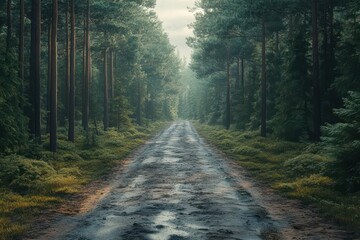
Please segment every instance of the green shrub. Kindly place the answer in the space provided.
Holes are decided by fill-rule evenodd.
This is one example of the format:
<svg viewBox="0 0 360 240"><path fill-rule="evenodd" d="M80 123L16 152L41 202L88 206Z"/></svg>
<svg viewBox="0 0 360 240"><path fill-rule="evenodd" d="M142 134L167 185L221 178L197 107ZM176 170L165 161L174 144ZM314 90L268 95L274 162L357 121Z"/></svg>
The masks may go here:
<svg viewBox="0 0 360 240"><path fill-rule="evenodd" d="M256 155L260 153L260 151L254 148L247 146L239 146L235 148L231 151L235 154L248 156L252 156Z"/></svg>
<svg viewBox="0 0 360 240"><path fill-rule="evenodd" d="M313 174L324 174L326 170L327 165L331 162L330 161L329 159L323 156L314 154L302 154L298 156L285 161L284 163L284 167L288 172L291 176L296 176L294 177L303 176L309 176Z"/></svg>
<svg viewBox="0 0 360 240"><path fill-rule="evenodd" d="M55 173L55 171L50 165L43 161L27 159L20 158L19 156L13 155L4 158L0 160L0 174L1 184L6 186L15 191L20 192L25 192L33 188L33 186L42 181L48 176Z"/></svg>

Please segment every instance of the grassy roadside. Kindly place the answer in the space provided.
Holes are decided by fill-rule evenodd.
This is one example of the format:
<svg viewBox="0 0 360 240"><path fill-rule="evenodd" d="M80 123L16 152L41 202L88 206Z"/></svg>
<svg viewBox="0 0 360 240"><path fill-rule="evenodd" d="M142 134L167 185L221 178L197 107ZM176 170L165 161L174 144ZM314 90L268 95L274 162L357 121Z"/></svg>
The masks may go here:
<svg viewBox="0 0 360 240"><path fill-rule="evenodd" d="M316 205L326 216L334 219L347 228L358 233L360 232L360 193L345 195L335 189L335 180L328 176L328 166L332 163L332 159L321 152L321 147L313 144L297 143L282 141L271 138L265 138L259 137L257 133L252 132L228 131L218 127L194 123L194 124L200 135L246 169L258 180L268 184L282 194L288 197L302 200L306 203L310 203Z"/></svg>
<svg viewBox="0 0 360 240"><path fill-rule="evenodd" d="M120 132L114 130L110 130L106 132L99 131L97 136L92 130L88 136L76 135L78 136L74 143L67 142L65 132L59 134L58 152L54 154L45 150L48 144L45 142L43 148L37 147L32 148L20 155L13 155L4 157L0 157L0 239L15 239L23 234L29 227L32 221L46 209L55 208L60 203L65 203L70 195L81 192L85 184L105 176L110 173L112 168L134 149L145 142L146 140L164 127L167 123L154 123L146 127L132 127Z"/></svg>

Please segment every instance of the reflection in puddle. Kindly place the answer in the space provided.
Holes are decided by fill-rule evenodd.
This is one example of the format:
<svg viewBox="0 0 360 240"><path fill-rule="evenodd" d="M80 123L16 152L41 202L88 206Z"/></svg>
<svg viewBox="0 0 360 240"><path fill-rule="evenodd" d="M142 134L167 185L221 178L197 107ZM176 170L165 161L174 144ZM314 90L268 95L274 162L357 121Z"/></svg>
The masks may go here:
<svg viewBox="0 0 360 240"><path fill-rule="evenodd" d="M175 235L185 237L189 235L187 232L181 230L177 230L178 226L171 221L176 220L176 214L173 212L167 211L163 211L155 217L154 222L154 227L158 227L156 228L159 229L159 232L152 234L149 235L150 239L159 240L168 240L170 236Z"/></svg>

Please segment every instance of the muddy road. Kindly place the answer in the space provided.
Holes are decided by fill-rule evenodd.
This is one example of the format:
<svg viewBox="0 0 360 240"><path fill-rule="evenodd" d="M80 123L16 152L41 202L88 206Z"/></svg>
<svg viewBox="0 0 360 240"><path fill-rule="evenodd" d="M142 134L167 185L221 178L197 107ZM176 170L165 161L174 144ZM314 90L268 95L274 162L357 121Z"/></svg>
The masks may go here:
<svg viewBox="0 0 360 240"><path fill-rule="evenodd" d="M160 240L193 239L198 240L207 239L344 239L341 231L334 234L329 238L325 237L327 233L306 235L302 232L297 233L295 228L288 222L289 217L281 217L285 212L272 216L259 199L241 184L241 177L231 173L233 170L225 159L204 143L190 123L185 121L175 123L149 142L137 152L121 174L115 178L109 192L90 212L64 218L36 239L77 239L81 240L100 239L149 239Z"/></svg>

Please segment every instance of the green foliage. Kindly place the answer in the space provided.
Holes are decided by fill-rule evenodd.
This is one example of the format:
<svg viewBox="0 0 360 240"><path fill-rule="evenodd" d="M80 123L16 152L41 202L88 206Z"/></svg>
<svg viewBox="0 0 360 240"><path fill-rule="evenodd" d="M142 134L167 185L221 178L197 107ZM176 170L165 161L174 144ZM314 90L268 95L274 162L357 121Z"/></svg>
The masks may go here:
<svg viewBox="0 0 360 240"><path fill-rule="evenodd" d="M331 172L338 180L339 187L343 190L352 191L360 191L360 132L359 133L360 125L360 92L349 92L349 96L344 99L345 108L337 109L335 110L335 114L340 118L342 122L334 124L329 124L322 128L325 135L323 138L327 151L335 157L336 161L332 167Z"/></svg>
<svg viewBox="0 0 360 240"><path fill-rule="evenodd" d="M314 154L310 154L306 153L308 154L302 154L291 159L286 160L284 163L284 167L288 172L291 176L300 177L309 176L315 174L320 174L318 175L324 174L330 162L329 159L323 156Z"/></svg>
<svg viewBox="0 0 360 240"><path fill-rule="evenodd" d="M20 156L14 155L13 155L0 159L0 184L4 186L8 186L11 190L24 193L30 190L34 186L42 181L47 177L56 172L48 163L42 161L27 159Z"/></svg>

